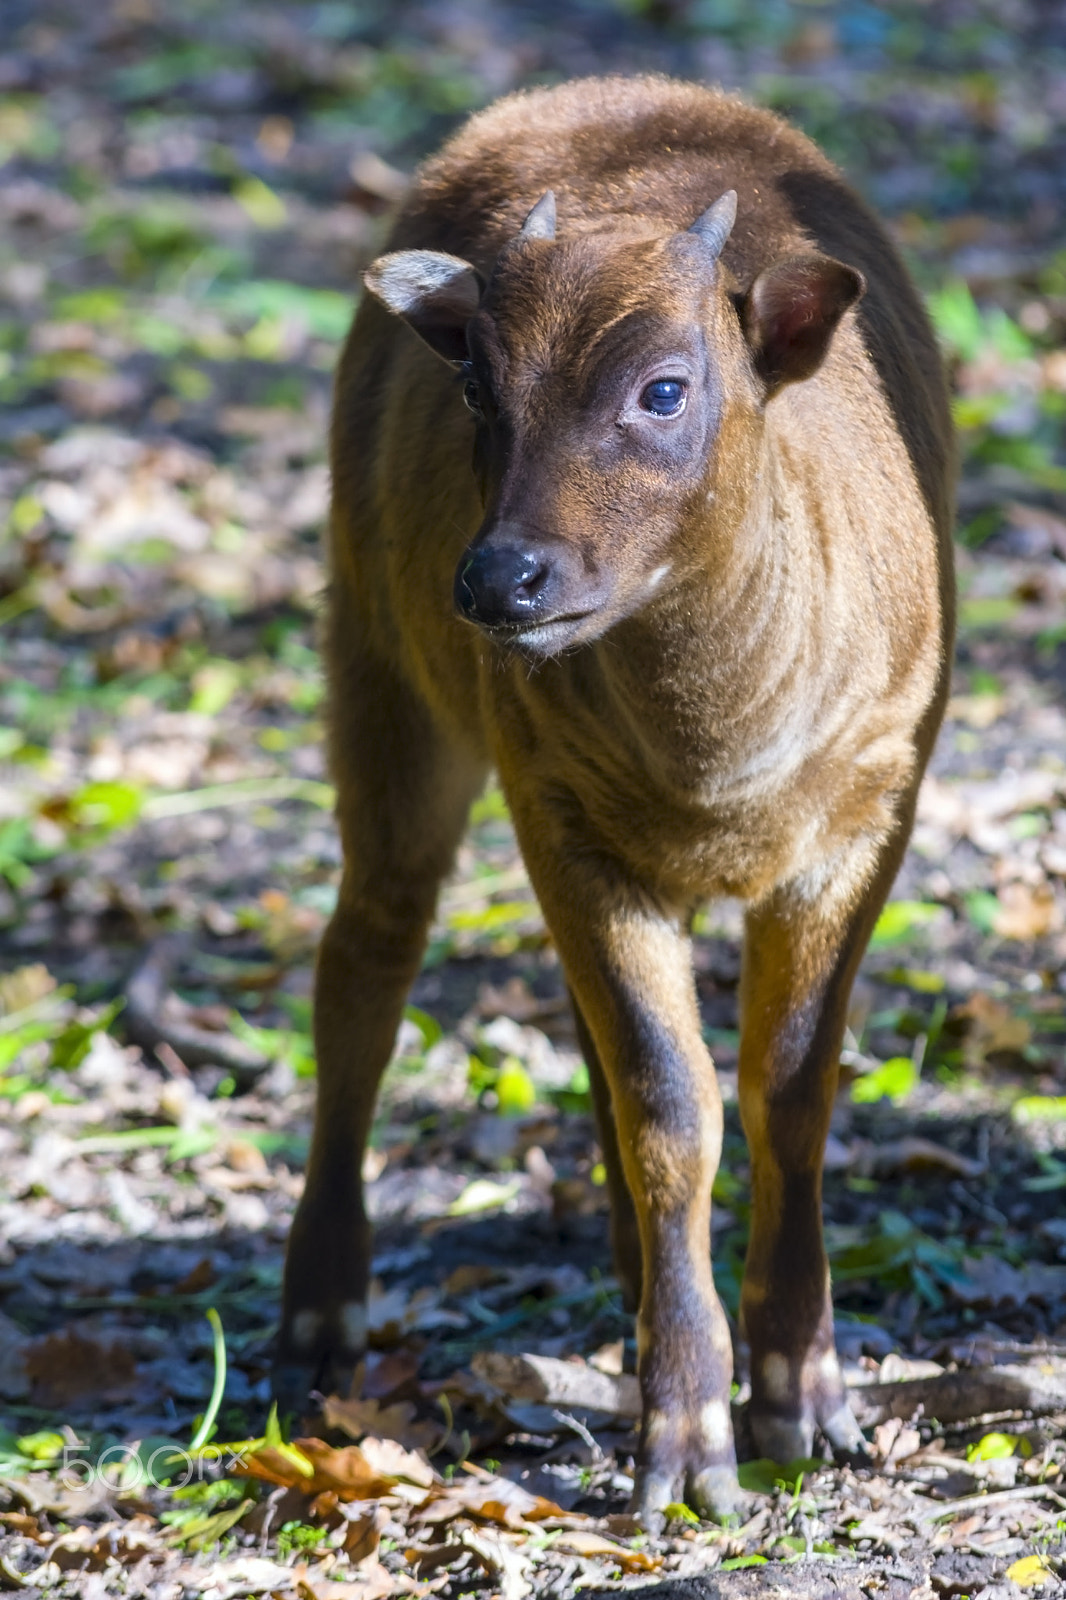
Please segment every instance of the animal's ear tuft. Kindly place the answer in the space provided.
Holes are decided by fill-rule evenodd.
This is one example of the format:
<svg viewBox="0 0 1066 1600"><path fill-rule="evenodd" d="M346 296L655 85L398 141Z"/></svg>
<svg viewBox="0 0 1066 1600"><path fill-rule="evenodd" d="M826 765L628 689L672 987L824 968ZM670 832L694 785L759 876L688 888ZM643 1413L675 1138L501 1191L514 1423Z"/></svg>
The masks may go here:
<svg viewBox="0 0 1066 1600"><path fill-rule="evenodd" d="M404 320L436 353L451 364L467 360L466 324L478 309L484 284L476 269L462 259L438 251L407 250L384 255L373 262L363 277L368 290L389 310Z"/></svg>
<svg viewBox="0 0 1066 1600"><path fill-rule="evenodd" d="M761 273L750 288L741 308L742 323L759 371L771 394L787 384L810 378L822 363L841 316L865 293L865 280L859 271L829 257L813 253L783 259Z"/></svg>

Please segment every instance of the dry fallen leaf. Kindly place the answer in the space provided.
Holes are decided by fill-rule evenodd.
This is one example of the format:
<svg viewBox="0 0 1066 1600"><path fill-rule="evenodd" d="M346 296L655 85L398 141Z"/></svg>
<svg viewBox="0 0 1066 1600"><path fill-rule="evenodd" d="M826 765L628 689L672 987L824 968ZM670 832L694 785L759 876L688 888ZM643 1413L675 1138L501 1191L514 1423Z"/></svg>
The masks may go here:
<svg viewBox="0 0 1066 1600"><path fill-rule="evenodd" d="M300 1438L291 1445L280 1447L265 1445L258 1450L244 1455L232 1472L232 1476L256 1478L288 1488L299 1489L310 1498L333 1490L341 1501L374 1499L390 1492L398 1481L375 1468L357 1445L337 1449L316 1438Z"/></svg>
<svg viewBox="0 0 1066 1600"><path fill-rule="evenodd" d="M406 1449L401 1443L391 1438L371 1437L364 1438L361 1447L363 1454L370 1466L380 1474L428 1488L441 1481L425 1456L419 1452Z"/></svg>
<svg viewBox="0 0 1066 1600"><path fill-rule="evenodd" d="M484 1472L475 1476L453 1479L446 1487L426 1500L418 1513L419 1519L426 1522L441 1523L463 1515L471 1515L517 1530L529 1523L564 1514L561 1507L509 1480Z"/></svg>
<svg viewBox="0 0 1066 1600"><path fill-rule="evenodd" d="M293 964L314 949L320 936L324 920L323 915L310 907L297 905L281 890L267 889L259 896L259 904L264 914L263 935L264 943L283 965Z"/></svg>
<svg viewBox="0 0 1066 1600"><path fill-rule="evenodd" d="M551 1195L553 1215L558 1222L570 1217L594 1215L607 1210L610 1205L606 1185L596 1186L588 1178L577 1176L557 1179L551 1186Z"/></svg>
<svg viewBox="0 0 1066 1600"><path fill-rule="evenodd" d="M623 1372L624 1356L624 1339L620 1339L600 1346L588 1359L588 1364L602 1373L612 1377L620 1376Z"/></svg>
<svg viewBox="0 0 1066 1600"><path fill-rule="evenodd" d="M499 1580L499 1600L521 1600L534 1588L531 1579L532 1563L524 1551L507 1542L501 1535L479 1530L464 1529L461 1534L462 1544L475 1555L489 1574Z"/></svg>
<svg viewBox="0 0 1066 1600"><path fill-rule="evenodd" d="M662 1565L661 1557L652 1556L641 1550L630 1549L593 1532L580 1530L565 1530L554 1542L553 1547L586 1557L607 1557L625 1572L646 1572L657 1571Z"/></svg>
<svg viewBox="0 0 1066 1600"><path fill-rule="evenodd" d="M998 895L1000 906L993 923L993 931L1002 938L1029 941L1061 929L1063 922L1063 915L1051 885L1046 882L1035 884L1014 881L1006 884L1000 889Z"/></svg>
<svg viewBox="0 0 1066 1600"><path fill-rule="evenodd" d="M216 1272L210 1256L205 1256L169 1291L175 1295L183 1295L199 1293L210 1287L216 1280Z"/></svg>
<svg viewBox="0 0 1066 1600"><path fill-rule="evenodd" d="M348 1516L342 1547L350 1562L357 1565L377 1553L383 1528L388 1519L387 1509L379 1505L356 1516Z"/></svg>
<svg viewBox="0 0 1066 1600"><path fill-rule="evenodd" d="M291 1594L293 1579L293 1569L263 1557L243 1555L231 1560L215 1560L207 1572L202 1565L191 1563L174 1574L174 1583L179 1586L178 1592L196 1593L200 1600L228 1600L234 1596L257 1595L267 1593Z"/></svg>
<svg viewBox="0 0 1066 1600"><path fill-rule="evenodd" d="M442 1291L425 1286L411 1293L400 1284L386 1291L376 1278L370 1286L367 1308L369 1341L374 1348L393 1346L409 1332L448 1326L465 1328L468 1319L462 1314L440 1308Z"/></svg>
<svg viewBox="0 0 1066 1600"><path fill-rule="evenodd" d="M322 1402L322 1415L327 1429L338 1428L357 1441L369 1434L378 1440L391 1440L408 1450L419 1448L427 1449L438 1441L443 1430L432 1423L415 1421L416 1408L412 1402L404 1401L384 1407L375 1399L329 1396Z"/></svg>
<svg viewBox="0 0 1066 1600"><path fill-rule="evenodd" d="M452 1270L443 1284L443 1294L448 1297L458 1297L503 1281L507 1275L501 1267L484 1264L469 1263L460 1265Z"/></svg>
<svg viewBox="0 0 1066 1600"><path fill-rule="evenodd" d="M459 1563L465 1566L469 1563L469 1557L464 1546L457 1540L435 1545L407 1547L404 1552L404 1558L408 1565L420 1576L433 1572L437 1567Z"/></svg>
<svg viewBox="0 0 1066 1600"><path fill-rule="evenodd" d="M50 1543L52 1534L41 1529L38 1517L27 1513L11 1511L0 1512L0 1526L10 1531L31 1539L38 1543Z"/></svg>
<svg viewBox="0 0 1066 1600"><path fill-rule="evenodd" d="M968 1064L978 1066L991 1055L1020 1053L1031 1040L1031 1026L1027 1020L1012 1013L1005 1004L980 991L975 993L963 1004L953 1009L948 1020L948 1027L955 1035L963 1034Z"/></svg>
<svg viewBox="0 0 1066 1600"><path fill-rule="evenodd" d="M921 1436L919 1430L907 1426L896 1416L874 1428L874 1451L882 1467L892 1467L916 1453L921 1448Z"/></svg>
<svg viewBox="0 0 1066 1600"><path fill-rule="evenodd" d="M56 1539L48 1548L47 1559L62 1571L102 1571L110 1562L117 1561L127 1564L138 1561L156 1545L156 1531L151 1519L139 1518L128 1524L113 1522L93 1527L83 1526L75 1528Z"/></svg>
<svg viewBox="0 0 1066 1600"><path fill-rule="evenodd" d="M106 1344L86 1337L75 1329L53 1334L33 1343L25 1352L24 1364L34 1402L41 1406L60 1408L85 1395L127 1400L135 1383L136 1367L132 1352L115 1339Z"/></svg>
<svg viewBox="0 0 1066 1600"><path fill-rule="evenodd" d="M399 1349L387 1352L370 1352L362 1369L363 1375L359 1392L363 1397L378 1400L387 1400L403 1387L416 1382L420 1363L420 1355L412 1350Z"/></svg>
<svg viewBox="0 0 1066 1600"><path fill-rule="evenodd" d="M410 1600L426 1592L424 1586L392 1574L373 1556L360 1564L357 1577L353 1580L338 1580L330 1577L324 1564L317 1568L297 1568L294 1573L295 1591L301 1600L383 1600L394 1595Z"/></svg>
<svg viewBox="0 0 1066 1600"><path fill-rule="evenodd" d="M14 1014L36 1003L56 989L56 980L41 962L16 969L0 976L0 1014Z"/></svg>

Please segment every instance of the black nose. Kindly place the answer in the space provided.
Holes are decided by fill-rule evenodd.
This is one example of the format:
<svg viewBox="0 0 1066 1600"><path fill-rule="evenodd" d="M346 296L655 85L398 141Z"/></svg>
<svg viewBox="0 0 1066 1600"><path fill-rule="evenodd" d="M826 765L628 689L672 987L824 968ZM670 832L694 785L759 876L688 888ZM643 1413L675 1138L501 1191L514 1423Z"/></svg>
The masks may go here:
<svg viewBox="0 0 1066 1600"><path fill-rule="evenodd" d="M542 608L541 598L551 570L551 563L543 554L531 548L483 545L463 558L456 573L454 596L457 609L470 620L489 627L516 625L533 620Z"/></svg>

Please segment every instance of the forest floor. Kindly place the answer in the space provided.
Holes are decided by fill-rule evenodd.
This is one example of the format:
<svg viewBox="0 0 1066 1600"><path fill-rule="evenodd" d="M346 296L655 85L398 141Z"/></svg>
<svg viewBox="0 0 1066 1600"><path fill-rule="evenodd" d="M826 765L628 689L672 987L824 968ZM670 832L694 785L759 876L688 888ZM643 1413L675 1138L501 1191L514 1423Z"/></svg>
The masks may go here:
<svg viewBox="0 0 1066 1600"><path fill-rule="evenodd" d="M0 1589L47 1595L544 1597L660 1582L661 1595L999 1596L1061 1590L1066 1569L1066 1070L1066 11L1050 0L740 5L736 0L456 0L424 7L407 1L0 0L0 1305ZM745 1462L755 1508L743 1526L713 1527L678 1504L661 1536L642 1532L625 1512L633 1461L632 1331L610 1273L602 1169L562 980L495 789L478 803L388 1075L366 1167L377 1236L370 1350L357 1399L306 1421L293 1448L270 1417L268 1372L286 1230L301 1187L314 1092L308 1018L313 950L335 896L339 857L323 760L315 634L330 376L359 282L412 166L469 109L514 86L582 72L652 67L736 86L806 126L890 220L927 298L952 369L962 450L959 531L961 626L953 695L908 858L858 981L827 1163L826 1214L842 1357L874 1450L869 1467ZM740 913L725 905L701 917L694 942L699 997L728 1112L713 1231L718 1287L735 1314L748 1210L746 1155L735 1106Z"/></svg>

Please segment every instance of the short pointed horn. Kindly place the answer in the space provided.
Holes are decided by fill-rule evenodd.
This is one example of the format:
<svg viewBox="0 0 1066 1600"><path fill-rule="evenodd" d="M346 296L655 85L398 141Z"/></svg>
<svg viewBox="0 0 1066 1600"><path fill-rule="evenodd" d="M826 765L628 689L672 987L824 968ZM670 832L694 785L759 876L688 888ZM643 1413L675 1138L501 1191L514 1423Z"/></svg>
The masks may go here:
<svg viewBox="0 0 1066 1600"><path fill-rule="evenodd" d="M715 257L719 256L730 235L736 219L738 199L736 190L728 190L716 201L693 223L688 231L697 234L712 251Z"/></svg>
<svg viewBox="0 0 1066 1600"><path fill-rule="evenodd" d="M555 238L556 228L556 202L554 192L549 188L528 214L518 236L523 239L540 239L551 240Z"/></svg>

